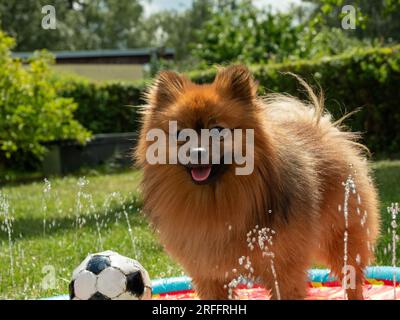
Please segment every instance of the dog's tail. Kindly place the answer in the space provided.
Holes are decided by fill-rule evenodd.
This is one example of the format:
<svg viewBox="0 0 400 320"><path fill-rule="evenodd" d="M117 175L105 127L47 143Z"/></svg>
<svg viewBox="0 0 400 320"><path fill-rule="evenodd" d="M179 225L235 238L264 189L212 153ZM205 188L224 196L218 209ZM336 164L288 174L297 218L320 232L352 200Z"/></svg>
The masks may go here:
<svg viewBox="0 0 400 320"><path fill-rule="evenodd" d="M316 94L314 90L308 85L306 81L296 74L289 72L284 73L294 77L306 91L308 98L313 106L315 111L315 117L316 125L319 125L320 121L324 114L325 110L325 97L322 89L319 86L319 94ZM367 153L368 157L372 155L368 147L357 141L360 134L355 132L347 132L349 139L348 139L351 143ZM343 124L344 120L345 120L361 110L361 107L354 110L345 114L341 117L332 123L332 127L333 126L344 131L345 127Z"/></svg>
<svg viewBox="0 0 400 320"><path fill-rule="evenodd" d="M317 95L311 87L312 86L308 85L306 81L298 75L291 72L285 72L285 74L287 74L295 78L305 90L310 101L314 107L316 124L320 124L319 123L324 113L325 105L324 103L325 99L324 94L321 88L319 88L319 94Z"/></svg>

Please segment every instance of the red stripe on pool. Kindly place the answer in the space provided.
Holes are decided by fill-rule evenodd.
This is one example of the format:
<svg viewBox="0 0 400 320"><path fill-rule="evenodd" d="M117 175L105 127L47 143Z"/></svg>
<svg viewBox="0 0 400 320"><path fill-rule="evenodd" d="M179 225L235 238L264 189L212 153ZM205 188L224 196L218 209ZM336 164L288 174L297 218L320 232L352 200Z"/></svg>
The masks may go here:
<svg viewBox="0 0 400 320"><path fill-rule="evenodd" d="M307 300L343 300L344 296L344 292L339 283L337 282L327 282L325 283L309 283L307 298ZM394 289L392 281L382 280L368 279L364 287L364 299L369 300L394 300ZM243 286L239 286L235 291L237 295L237 299L244 300L267 300L270 298L269 291L259 286L255 286L249 290ZM164 300L194 300L199 299L193 290L184 290L186 291L181 291L156 295L153 295L153 299ZM400 287L397 283L396 294L396 299L400 299Z"/></svg>

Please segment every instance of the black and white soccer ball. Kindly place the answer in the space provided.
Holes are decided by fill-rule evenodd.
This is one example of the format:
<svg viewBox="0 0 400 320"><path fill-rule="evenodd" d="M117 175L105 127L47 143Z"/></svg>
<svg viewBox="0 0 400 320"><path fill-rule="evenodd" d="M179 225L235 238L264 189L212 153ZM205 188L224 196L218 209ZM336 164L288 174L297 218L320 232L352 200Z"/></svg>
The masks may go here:
<svg viewBox="0 0 400 320"><path fill-rule="evenodd" d="M148 273L139 262L112 251L107 251L94 254L89 254L79 266L74 270L69 287L69 291L70 299L75 300L140 300L151 299L151 282Z"/></svg>

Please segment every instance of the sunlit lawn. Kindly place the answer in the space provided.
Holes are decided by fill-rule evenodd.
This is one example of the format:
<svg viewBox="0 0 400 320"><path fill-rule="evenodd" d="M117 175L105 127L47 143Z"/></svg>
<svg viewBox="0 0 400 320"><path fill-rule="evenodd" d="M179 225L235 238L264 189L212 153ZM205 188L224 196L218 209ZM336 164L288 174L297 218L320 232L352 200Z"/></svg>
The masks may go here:
<svg viewBox="0 0 400 320"><path fill-rule="evenodd" d="M141 201L138 190L140 172L135 171L114 174L90 175L84 180L77 177L71 177L50 179L51 189L44 193L45 185L42 181L23 185L6 186L0 189L0 202L5 198L9 205L9 215L12 219L11 236L11 244L8 240L7 228L4 222L4 208L0 209L1 214L0 245L0 298L36 298L66 293L71 272L88 253L109 249L140 260L153 278L181 275L183 271L165 253L141 213ZM391 254L384 255L384 247L391 241L387 231L390 221L386 208L391 202L400 201L400 161L391 162L383 161L374 164L374 171L381 198L382 229L383 233L377 252L377 264L386 265L391 263ZM56 281L54 289L44 289L43 284L49 284L54 269ZM127 216L132 227L132 234L129 233ZM10 243L13 260L11 264Z"/></svg>

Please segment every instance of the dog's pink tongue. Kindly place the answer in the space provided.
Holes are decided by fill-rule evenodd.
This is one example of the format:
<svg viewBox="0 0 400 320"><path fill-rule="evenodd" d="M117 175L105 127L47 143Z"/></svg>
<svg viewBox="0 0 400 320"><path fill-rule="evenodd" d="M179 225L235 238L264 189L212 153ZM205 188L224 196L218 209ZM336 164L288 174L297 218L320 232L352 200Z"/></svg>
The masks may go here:
<svg viewBox="0 0 400 320"><path fill-rule="evenodd" d="M206 166L208 167L202 167L192 168L191 171L191 175L194 180L200 182L205 181L209 176L211 172L211 166Z"/></svg>

